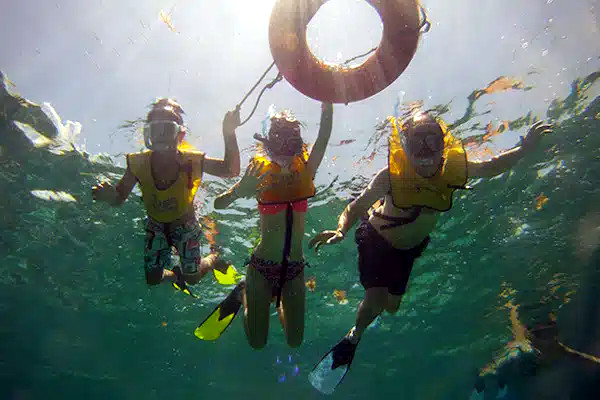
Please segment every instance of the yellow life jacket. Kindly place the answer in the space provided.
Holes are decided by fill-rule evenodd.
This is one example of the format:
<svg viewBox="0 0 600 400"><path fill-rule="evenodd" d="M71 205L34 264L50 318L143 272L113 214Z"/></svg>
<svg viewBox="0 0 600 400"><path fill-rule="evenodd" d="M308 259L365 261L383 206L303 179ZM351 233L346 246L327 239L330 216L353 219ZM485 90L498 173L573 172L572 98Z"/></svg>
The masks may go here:
<svg viewBox="0 0 600 400"><path fill-rule="evenodd" d="M265 163L260 173L271 171L263 183L264 186L272 186L272 188L263 191L259 197L258 202L261 204L272 204L292 202L309 198L314 196L315 192L315 187L313 181L313 177L306 168L306 163L308 159L308 154L305 150L302 155L297 155L292 161L289 168L290 174L280 174L281 168L278 164L261 155L257 155L253 158L252 163Z"/></svg>
<svg viewBox="0 0 600 400"><path fill-rule="evenodd" d="M152 175L151 162L152 151L128 154L127 159L128 167L136 178L140 186L145 207L149 216L159 222L165 223L174 221L182 217L191 209L196 192L201 183L204 152L180 150L179 155L181 166L178 176L175 182L165 190L159 190L156 186Z"/></svg>
<svg viewBox="0 0 600 400"><path fill-rule="evenodd" d="M444 134L444 148L442 165L433 177L426 178L419 175L409 161L402 145L398 127L399 122L394 118L389 118L392 125L392 134L389 139L389 158L388 162L391 181L391 192L394 206L400 208L408 208L416 206L421 206L440 211L448 211L452 206L452 195L456 189L464 189L467 181L467 162L466 153L460 140L453 137L442 120L438 120Z"/></svg>

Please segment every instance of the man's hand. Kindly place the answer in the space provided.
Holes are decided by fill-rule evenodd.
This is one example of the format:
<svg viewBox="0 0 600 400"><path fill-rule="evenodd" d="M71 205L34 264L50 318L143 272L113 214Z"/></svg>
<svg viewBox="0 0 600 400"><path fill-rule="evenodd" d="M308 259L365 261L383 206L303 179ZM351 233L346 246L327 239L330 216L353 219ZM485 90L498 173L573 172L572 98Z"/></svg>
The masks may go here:
<svg viewBox="0 0 600 400"><path fill-rule="evenodd" d="M525 153L529 153L533 151L539 144L543 135L550 133L552 133L553 129L552 125L546 124L541 120L532 125L528 131L527 135L525 137L521 137L521 141L520 145L522 149Z"/></svg>
<svg viewBox="0 0 600 400"><path fill-rule="evenodd" d="M345 235L339 230L334 231L330 230L325 230L315 236L309 243L309 248L315 248L315 252L317 252L320 246L324 244L334 244L338 243L344 239Z"/></svg>

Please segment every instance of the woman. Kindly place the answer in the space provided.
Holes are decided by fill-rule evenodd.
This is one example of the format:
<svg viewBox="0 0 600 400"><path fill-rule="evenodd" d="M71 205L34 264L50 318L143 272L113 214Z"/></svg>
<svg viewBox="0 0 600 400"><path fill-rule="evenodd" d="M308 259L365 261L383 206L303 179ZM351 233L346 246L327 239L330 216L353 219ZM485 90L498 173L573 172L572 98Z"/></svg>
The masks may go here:
<svg viewBox="0 0 600 400"><path fill-rule="evenodd" d="M240 283L234 290L196 330L195 335L204 340L215 340L227 328L243 302L245 309L245 330L250 345L257 350L264 347L267 340L271 302L276 298L276 306L289 346L297 348L303 341L305 303L304 262L302 247L308 198L313 196L315 191L313 181L316 171L322 160L331 134L333 108L331 104L323 103L318 137L309 155L300 134L301 124L287 112L278 113L270 119L271 124L267 137L255 136L261 143L260 150L251 161L242 179L221 195L215 198L215 209L225 208L238 198L256 196L260 215L261 238L251 257L245 281Z"/></svg>

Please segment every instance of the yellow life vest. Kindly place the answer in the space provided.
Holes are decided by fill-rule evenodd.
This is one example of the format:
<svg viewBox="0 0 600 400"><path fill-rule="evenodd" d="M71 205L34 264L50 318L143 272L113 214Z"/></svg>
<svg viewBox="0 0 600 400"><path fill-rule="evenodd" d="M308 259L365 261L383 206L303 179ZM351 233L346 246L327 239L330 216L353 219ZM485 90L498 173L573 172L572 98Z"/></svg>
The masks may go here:
<svg viewBox="0 0 600 400"><path fill-rule="evenodd" d="M128 167L136 178L140 186L145 207L149 216L159 222L165 223L174 221L185 215L191 208L197 190L201 183L204 152L180 150L179 155L181 166L178 176L175 182L165 190L159 190L156 186L152 175L151 162L152 151L128 154L127 159Z"/></svg>
<svg viewBox="0 0 600 400"><path fill-rule="evenodd" d="M290 174L280 174L281 168L278 164L261 155L257 155L253 158L252 163L265 163L260 173L271 171L271 175L267 176L263 184L265 186L272 186L272 188L263 191L258 200L260 204L272 204L292 202L309 198L314 196L315 192L315 187L313 181L313 177L306 168L306 163L308 159L308 154L305 150L302 155L297 155L292 161L289 168Z"/></svg>
<svg viewBox="0 0 600 400"><path fill-rule="evenodd" d="M452 206L452 195L456 189L466 188L467 176L467 162L466 153L460 140L453 137L442 120L438 120L444 134L443 164L433 177L426 178L419 175L409 161L402 145L398 127L399 122L394 118L389 118L392 125L392 134L389 139L389 158L388 162L391 181L391 192L394 206L401 208L408 208L416 206L421 206L440 211L448 211Z"/></svg>

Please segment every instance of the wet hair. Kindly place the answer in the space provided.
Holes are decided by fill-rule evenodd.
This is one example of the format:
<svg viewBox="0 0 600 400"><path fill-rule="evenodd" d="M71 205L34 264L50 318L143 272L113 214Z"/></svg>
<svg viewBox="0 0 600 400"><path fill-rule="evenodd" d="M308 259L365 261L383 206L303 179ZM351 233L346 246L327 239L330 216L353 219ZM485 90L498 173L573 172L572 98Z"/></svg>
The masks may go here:
<svg viewBox="0 0 600 400"><path fill-rule="evenodd" d="M427 111L416 111L411 114L408 118L406 118L403 124L403 129L404 133L408 136L415 131L416 128L419 127L427 126L432 133L439 133L439 135L444 136L444 131L441 126L438 120Z"/></svg>
<svg viewBox="0 0 600 400"><path fill-rule="evenodd" d="M270 128L268 133L268 137L271 138L274 132L278 130L284 129L288 129L295 135L300 136L301 128L301 124L290 112L286 110L276 114L270 118Z"/></svg>
<svg viewBox="0 0 600 400"><path fill-rule="evenodd" d="M272 150L280 145L282 139L287 139L291 137L298 137L302 143L301 147L298 149L298 153L300 153L307 148L301 136L301 131L302 123L295 118L288 109L273 115L270 119L270 127L266 137L258 134L254 134L254 138L260 142L256 147L265 154L273 154ZM283 138L277 133L284 132L288 133Z"/></svg>
<svg viewBox="0 0 600 400"><path fill-rule="evenodd" d="M183 124L183 114L185 114L182 107L178 102L171 98L159 98L150 105L150 110L147 115L146 120L148 122L156 118L157 115L160 115L160 119L165 119L165 117L171 119L179 124Z"/></svg>

